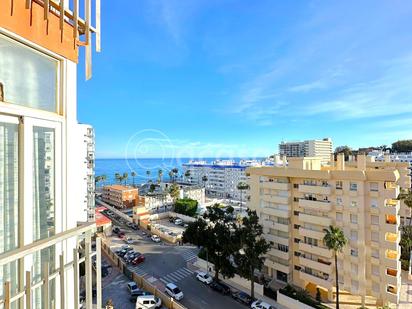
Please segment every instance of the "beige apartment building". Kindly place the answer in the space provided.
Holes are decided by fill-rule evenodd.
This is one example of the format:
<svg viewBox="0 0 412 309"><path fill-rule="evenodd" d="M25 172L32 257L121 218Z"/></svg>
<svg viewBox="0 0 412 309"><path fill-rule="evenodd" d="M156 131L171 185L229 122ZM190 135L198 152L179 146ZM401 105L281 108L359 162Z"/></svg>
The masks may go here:
<svg viewBox="0 0 412 309"><path fill-rule="evenodd" d="M139 198L138 189L133 187L116 184L117 185L111 185L103 187L102 195L101 197L103 201L108 203L118 208L131 208L137 205Z"/></svg>
<svg viewBox="0 0 412 309"><path fill-rule="evenodd" d="M343 156L338 156L338 160L330 166L322 166L320 157L288 158L288 166L249 168L251 192L250 208L256 210L264 228L265 238L274 244L265 261L265 273L281 284L291 283L306 289L315 294L318 287L324 300L333 300L335 286L333 253L323 245L324 229L331 225L340 227L348 239L348 244L338 259L340 288L354 295L359 295L363 302L366 295L375 297L378 304L389 302L398 304L401 284L400 245L400 236L399 232L401 205L397 199L401 187L410 187L410 180L407 163L385 162L373 162L373 159L359 156L356 162L344 162Z"/></svg>

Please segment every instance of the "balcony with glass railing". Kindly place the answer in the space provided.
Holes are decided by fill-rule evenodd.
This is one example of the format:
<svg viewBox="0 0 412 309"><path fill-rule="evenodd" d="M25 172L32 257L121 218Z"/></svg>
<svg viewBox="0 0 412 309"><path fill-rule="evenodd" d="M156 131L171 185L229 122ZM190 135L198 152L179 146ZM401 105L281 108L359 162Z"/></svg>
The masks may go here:
<svg viewBox="0 0 412 309"><path fill-rule="evenodd" d="M330 201L326 199L322 200L314 198L303 198L299 199L299 207L312 209L322 211L327 212L331 210L331 205Z"/></svg>
<svg viewBox="0 0 412 309"><path fill-rule="evenodd" d="M298 191L302 193L317 194L330 195L331 193L331 189L330 185L325 183L326 184L308 183L303 183L305 184L300 184L299 187Z"/></svg>

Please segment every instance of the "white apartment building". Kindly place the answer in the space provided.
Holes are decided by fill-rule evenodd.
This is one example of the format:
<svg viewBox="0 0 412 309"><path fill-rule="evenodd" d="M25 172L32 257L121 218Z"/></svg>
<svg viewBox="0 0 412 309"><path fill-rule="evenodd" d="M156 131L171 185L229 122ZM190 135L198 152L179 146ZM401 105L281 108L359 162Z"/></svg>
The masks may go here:
<svg viewBox="0 0 412 309"><path fill-rule="evenodd" d="M246 175L245 171L247 167L260 166L261 162L254 160L242 160L238 163L232 160L217 160L210 163L203 161L191 161L183 164L183 174L189 171L191 175L187 178L190 182L205 186L207 196L219 198L226 198L240 200L241 198L241 193L237 188L238 182L247 182L248 177ZM246 201L249 195L248 190L242 193L243 201ZM202 181L204 176L206 176L207 180L206 182Z"/></svg>
<svg viewBox="0 0 412 309"><path fill-rule="evenodd" d="M86 297L85 308L92 308L92 290L94 282L97 292L97 307L101 308L100 251L100 239L96 238L96 252L92 251L91 244L95 226L90 210L94 206L93 193L94 141L91 126L78 125L76 99L78 44L85 45L87 77L90 77L91 35L99 32L99 26L91 26L91 1L48 1L0 0L0 308L29 308L40 309L57 308L66 309L79 308L80 280L80 268L85 269L84 286ZM85 11L85 16L79 16L79 7L71 6L80 2ZM92 259L96 256L96 274L92 270ZM96 1L97 9L101 5Z"/></svg>
<svg viewBox="0 0 412 309"><path fill-rule="evenodd" d="M292 157L318 157L322 158L322 164L326 164L330 162L330 159L333 152L333 146L331 138L325 138L321 140L310 140L290 142L286 142L282 141L279 145L279 153L281 156Z"/></svg>

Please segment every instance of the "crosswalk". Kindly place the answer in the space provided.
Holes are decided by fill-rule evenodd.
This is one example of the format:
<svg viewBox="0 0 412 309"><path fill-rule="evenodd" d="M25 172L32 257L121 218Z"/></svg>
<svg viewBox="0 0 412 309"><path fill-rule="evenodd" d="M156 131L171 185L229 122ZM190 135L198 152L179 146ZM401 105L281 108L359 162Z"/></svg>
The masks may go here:
<svg viewBox="0 0 412 309"><path fill-rule="evenodd" d="M187 262L197 259L197 252L193 250L189 250L191 249L183 251L180 253L184 260Z"/></svg>
<svg viewBox="0 0 412 309"><path fill-rule="evenodd" d="M182 280L187 277L193 274L194 272L189 269L185 267L183 267L171 273L160 278L160 282L161 280L164 284L171 283L175 283Z"/></svg>
<svg viewBox="0 0 412 309"><path fill-rule="evenodd" d="M148 274L141 265L130 265L128 266L131 271L142 277L143 277Z"/></svg>

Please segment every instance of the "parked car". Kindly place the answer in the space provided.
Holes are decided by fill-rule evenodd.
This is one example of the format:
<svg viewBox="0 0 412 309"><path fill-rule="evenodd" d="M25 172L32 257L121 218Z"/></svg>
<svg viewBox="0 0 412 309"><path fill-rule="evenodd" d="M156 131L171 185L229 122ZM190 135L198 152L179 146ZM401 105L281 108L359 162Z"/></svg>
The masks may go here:
<svg viewBox="0 0 412 309"><path fill-rule="evenodd" d="M179 218L175 220L174 223L176 225L182 225L183 223L182 219Z"/></svg>
<svg viewBox="0 0 412 309"><path fill-rule="evenodd" d="M202 272L197 272L196 278L201 282L207 284L213 283L212 282L213 280L211 276L206 273Z"/></svg>
<svg viewBox="0 0 412 309"><path fill-rule="evenodd" d="M114 234L118 234L120 232L120 228L116 227L115 226L112 230L112 231Z"/></svg>
<svg viewBox="0 0 412 309"><path fill-rule="evenodd" d="M137 285L134 281L132 281L128 283L127 286L128 289L131 295L136 292L140 290L139 289Z"/></svg>
<svg viewBox="0 0 412 309"><path fill-rule="evenodd" d="M230 287L225 284L221 282L213 281L214 282L210 283L209 287L213 290L225 295L229 295L231 292Z"/></svg>
<svg viewBox="0 0 412 309"><path fill-rule="evenodd" d="M125 233L123 231L119 231L117 234L120 239L123 239L125 237Z"/></svg>
<svg viewBox="0 0 412 309"><path fill-rule="evenodd" d="M168 295L177 300L181 300L182 299L184 295L182 291L174 284L172 283L168 283L166 286L165 291Z"/></svg>
<svg viewBox="0 0 412 309"><path fill-rule="evenodd" d="M252 302L253 300L251 297L251 296L246 293L241 291L237 291L237 292L232 293L232 298L239 302L240 303L244 304L249 306Z"/></svg>
<svg viewBox="0 0 412 309"><path fill-rule="evenodd" d="M137 265L145 261L145 257L144 255L137 252L135 256L134 257L134 258L131 263L134 265Z"/></svg>
<svg viewBox="0 0 412 309"><path fill-rule="evenodd" d="M157 243L161 241L160 237L157 235L152 235L151 237L152 241Z"/></svg>
<svg viewBox="0 0 412 309"><path fill-rule="evenodd" d="M133 244L134 242L134 241L131 237L127 237L124 239L125 243L129 244Z"/></svg>
<svg viewBox="0 0 412 309"><path fill-rule="evenodd" d="M137 224L133 223L132 222L131 228L134 230L138 230L139 228Z"/></svg>
<svg viewBox="0 0 412 309"><path fill-rule="evenodd" d="M169 217L169 222L173 223L176 219L175 217Z"/></svg>
<svg viewBox="0 0 412 309"><path fill-rule="evenodd" d="M138 297L141 296L152 295L151 293L146 291L140 290L133 292L129 299L131 303L136 303Z"/></svg>
<svg viewBox="0 0 412 309"><path fill-rule="evenodd" d="M136 309L145 309L160 308L162 303L160 298L156 297L153 295L141 295L143 296L138 296L136 302Z"/></svg>
<svg viewBox="0 0 412 309"><path fill-rule="evenodd" d="M260 300L256 300L258 301L253 302L251 306L252 309L275 309L274 307L267 303Z"/></svg>

